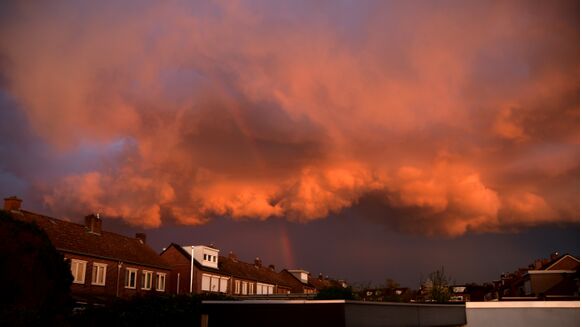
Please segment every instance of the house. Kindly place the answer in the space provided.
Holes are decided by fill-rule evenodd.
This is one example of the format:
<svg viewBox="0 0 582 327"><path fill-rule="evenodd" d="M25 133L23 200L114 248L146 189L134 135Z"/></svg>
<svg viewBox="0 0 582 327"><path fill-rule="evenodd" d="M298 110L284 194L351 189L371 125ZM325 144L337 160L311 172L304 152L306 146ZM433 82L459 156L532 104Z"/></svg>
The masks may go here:
<svg viewBox="0 0 582 327"><path fill-rule="evenodd" d="M220 272L218 268L219 250L211 246L181 246L173 243L164 249L160 255L170 265L172 270L169 285L178 294L186 294L190 293L199 294L205 292L212 292L226 294L230 293L231 285L231 280L229 276Z"/></svg>
<svg viewBox="0 0 582 327"><path fill-rule="evenodd" d="M221 256L218 249L213 246L198 245L194 246L181 246L172 242L160 255L172 266L172 274L170 280L170 286L180 294L187 293L214 293L244 297L261 297L279 294L291 294L302 290L302 284L283 271L278 273L273 265L264 266L258 257L251 263L243 262L232 252L225 256Z"/></svg>
<svg viewBox="0 0 582 327"><path fill-rule="evenodd" d="M561 255L557 252L553 252L548 260L547 258L537 260L527 268L521 268L512 273L506 273L501 276L501 280L494 282L498 288L499 298L503 300L543 299L550 300L559 300L579 299L579 259L569 254Z"/></svg>
<svg viewBox="0 0 582 327"><path fill-rule="evenodd" d="M260 258L256 257L253 263L247 263L239 260L237 256L232 253L227 257L221 257L220 266L220 270L231 277L233 281L233 286L231 294L237 296L261 296L277 294L291 294L294 288L293 279L287 278L282 274L276 271L274 265L264 266Z"/></svg>
<svg viewBox="0 0 582 327"><path fill-rule="evenodd" d="M579 259L571 255L567 254L558 257L555 253L554 256L556 257L545 265L536 260L533 269L528 270L520 284L523 288L523 295L530 296L542 297L547 299L552 298L556 299L563 298L575 298L579 297Z"/></svg>
<svg viewBox="0 0 582 327"><path fill-rule="evenodd" d="M313 294L317 293L316 287L309 281L310 275L308 271L301 269L290 270L284 269L281 273L291 278L293 286L292 293L301 294Z"/></svg>
<svg viewBox="0 0 582 327"><path fill-rule="evenodd" d="M85 224L79 224L46 216L21 209L22 200L16 197L5 198L4 209L15 219L35 224L46 233L52 243L70 264L73 281L71 288L73 298L78 304L95 303L105 303L116 298L128 298L135 295L148 293L159 294L168 292L167 284L171 272L170 267L157 253L146 244L146 234L138 233L134 238L103 230L101 216L92 214L85 217Z"/></svg>

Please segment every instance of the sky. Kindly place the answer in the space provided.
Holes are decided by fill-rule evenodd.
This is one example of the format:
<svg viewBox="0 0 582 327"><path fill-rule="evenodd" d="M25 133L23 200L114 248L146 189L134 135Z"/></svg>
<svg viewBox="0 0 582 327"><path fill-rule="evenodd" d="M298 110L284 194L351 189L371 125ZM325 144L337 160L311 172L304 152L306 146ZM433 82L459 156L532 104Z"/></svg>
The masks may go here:
<svg viewBox="0 0 582 327"><path fill-rule="evenodd" d="M0 194L23 197L25 208L79 223L87 213L99 212L105 225L118 232L147 231L149 243L158 249L168 244L213 244L251 262L257 255L281 268L299 268L351 281L380 283L387 277L413 287L424 275L443 266L457 282L483 282L497 278L501 272L514 270L556 250L579 255L580 167L579 63L580 35L579 3L575 1L400 1L62 1L40 2L5 1L0 4Z"/></svg>

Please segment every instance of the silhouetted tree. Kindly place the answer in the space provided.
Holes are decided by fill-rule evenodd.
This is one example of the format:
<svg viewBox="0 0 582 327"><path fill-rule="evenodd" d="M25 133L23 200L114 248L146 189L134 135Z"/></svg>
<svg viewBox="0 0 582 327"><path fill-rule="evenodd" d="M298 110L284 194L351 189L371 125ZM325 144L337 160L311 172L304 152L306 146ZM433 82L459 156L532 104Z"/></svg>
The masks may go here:
<svg viewBox="0 0 582 327"><path fill-rule="evenodd" d="M429 294L429 299L439 303L444 303L449 301L450 297L449 286L451 279L445 274L444 267L441 267L441 269L430 273L428 278Z"/></svg>
<svg viewBox="0 0 582 327"><path fill-rule="evenodd" d="M2 294L0 298L0 325L5 326L20 325L42 325L46 326L57 325L64 325L72 307L70 288L72 277L69 266L65 261L63 255L57 252L46 234L36 225L14 219L7 211L0 210L0 280L3 281Z"/></svg>

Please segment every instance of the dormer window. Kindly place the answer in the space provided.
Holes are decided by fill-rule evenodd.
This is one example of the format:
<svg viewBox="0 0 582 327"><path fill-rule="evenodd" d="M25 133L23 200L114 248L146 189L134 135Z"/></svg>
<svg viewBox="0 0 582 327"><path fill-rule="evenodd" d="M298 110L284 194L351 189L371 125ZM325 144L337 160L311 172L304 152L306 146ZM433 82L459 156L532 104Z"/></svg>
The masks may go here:
<svg viewBox="0 0 582 327"><path fill-rule="evenodd" d="M298 269L300 270L289 270L287 271L293 275L293 276L303 283L307 284L309 279L309 272L302 270Z"/></svg>
<svg viewBox="0 0 582 327"><path fill-rule="evenodd" d="M206 246L199 245L201 246L188 246L182 247L190 254L191 254L196 261L203 266L218 269L218 258L219 250L215 248Z"/></svg>

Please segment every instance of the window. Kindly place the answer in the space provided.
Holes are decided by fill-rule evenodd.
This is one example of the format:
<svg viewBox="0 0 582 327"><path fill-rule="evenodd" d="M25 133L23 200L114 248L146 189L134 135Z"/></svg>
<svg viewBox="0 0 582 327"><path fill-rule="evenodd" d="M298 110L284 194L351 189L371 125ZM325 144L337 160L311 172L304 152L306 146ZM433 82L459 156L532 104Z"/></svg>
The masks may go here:
<svg viewBox="0 0 582 327"><path fill-rule="evenodd" d="M217 260L217 256L213 256L213 262L216 262Z"/></svg>
<svg viewBox="0 0 582 327"><path fill-rule="evenodd" d="M164 273L157 273L157 281L156 290L159 291L165 291L166 274Z"/></svg>
<svg viewBox="0 0 582 327"><path fill-rule="evenodd" d="M203 256L203 260L207 260L207 254L204 254Z"/></svg>
<svg viewBox="0 0 582 327"><path fill-rule="evenodd" d="M227 293L227 290L229 278L224 277L220 277L220 292L223 293Z"/></svg>
<svg viewBox="0 0 582 327"><path fill-rule="evenodd" d="M246 295L248 290L248 283L246 282L242 282L242 294Z"/></svg>
<svg viewBox="0 0 582 327"><path fill-rule="evenodd" d="M107 264L101 263L93 263L92 272L92 285L97 285L104 286L106 282L106 278Z"/></svg>
<svg viewBox="0 0 582 327"><path fill-rule="evenodd" d="M125 280L125 287L135 289L136 287L136 283L137 269L133 268L128 268L126 269Z"/></svg>
<svg viewBox="0 0 582 327"><path fill-rule="evenodd" d="M274 286L272 285L267 284L257 283L257 294L273 294Z"/></svg>
<svg viewBox="0 0 582 327"><path fill-rule="evenodd" d="M210 291L215 292L219 292L219 285L220 277L216 276L212 276L211 279L211 287Z"/></svg>
<svg viewBox="0 0 582 327"><path fill-rule="evenodd" d="M203 291L210 291L210 275L206 275L205 273L202 277L202 287L201 287Z"/></svg>
<svg viewBox="0 0 582 327"><path fill-rule="evenodd" d="M152 286L152 278L153 272L151 271L143 271L142 274L141 284L141 288L145 290L150 290Z"/></svg>
<svg viewBox="0 0 582 327"><path fill-rule="evenodd" d="M235 289L234 294L240 294L240 282L241 281L237 280L235 282Z"/></svg>
<svg viewBox="0 0 582 327"><path fill-rule="evenodd" d="M79 260L75 259L71 259L71 272L74 278L73 283L82 284L86 283L85 282L86 267L87 261Z"/></svg>
<svg viewBox="0 0 582 327"><path fill-rule="evenodd" d="M249 291L248 293L250 294L254 294L254 285L253 283L249 283Z"/></svg>

